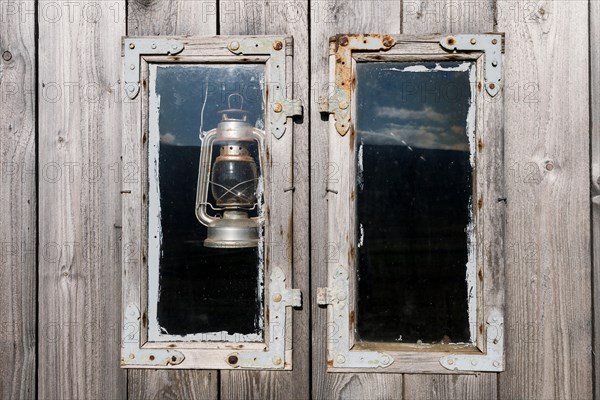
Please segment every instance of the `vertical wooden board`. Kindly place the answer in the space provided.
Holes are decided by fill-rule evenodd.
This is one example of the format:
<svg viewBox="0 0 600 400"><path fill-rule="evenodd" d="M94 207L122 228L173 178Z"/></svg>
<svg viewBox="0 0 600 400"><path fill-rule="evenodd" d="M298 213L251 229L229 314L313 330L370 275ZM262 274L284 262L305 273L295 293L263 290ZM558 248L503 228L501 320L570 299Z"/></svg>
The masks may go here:
<svg viewBox="0 0 600 400"><path fill-rule="evenodd" d="M474 1L466 0L443 0L439 1L415 0L403 0L403 10L402 33L407 34L425 34L437 32L448 33L472 33L489 32L494 30L494 12L495 2L491 0ZM496 398L497 374L490 374L480 374L479 379L475 380L469 375L460 375L448 377L441 375L421 375L405 374L405 393L407 398L483 398L492 399Z"/></svg>
<svg viewBox="0 0 600 400"><path fill-rule="evenodd" d="M216 34L216 4L214 0L178 0L165 2L161 0L137 0L128 2L127 34L133 36L147 36L186 35L209 36ZM174 398L185 398L214 399L218 398L218 372L210 370L199 371L189 370L174 371L173 370L129 370L128 375L128 393L130 398L135 399L168 397L167 394L175 394ZM193 392L189 386L191 381L194 385Z"/></svg>
<svg viewBox="0 0 600 400"><path fill-rule="evenodd" d="M457 33L483 33L493 31L496 14L496 0L478 0L474 1L464 0L402 0L402 33L407 34Z"/></svg>
<svg viewBox="0 0 600 400"><path fill-rule="evenodd" d="M126 373L119 368L120 346L120 286L119 231L114 227L120 223L119 156L121 151L120 104L120 42L125 30L124 1L63 3L43 0L38 3L39 43L39 232L38 397L43 398L120 398L126 395Z"/></svg>
<svg viewBox="0 0 600 400"><path fill-rule="evenodd" d="M214 399L218 398L218 371L185 370L170 370L154 371L159 373L153 374L146 370L130 370L128 376L129 380L128 385L128 398L133 399L175 399L198 400Z"/></svg>
<svg viewBox="0 0 600 400"><path fill-rule="evenodd" d="M590 92L591 128L591 152L592 172L591 179L592 212L593 282L593 292L594 350L594 398L600 398L600 281L600 51L590 51L590 82L591 88ZM590 1L590 44L600 41L600 2Z"/></svg>
<svg viewBox="0 0 600 400"><path fill-rule="evenodd" d="M35 119L36 79L35 61L36 57L35 38L35 1L27 1L0 4L0 202L0 305L0 352L3 356L3 361L0 365L0 398L31 398L35 396L36 334L36 172Z"/></svg>
<svg viewBox="0 0 600 400"><path fill-rule="evenodd" d="M497 379L496 374L486 373L487 374L467 375L420 375L418 380L415 375L405 374L405 395L407 399L416 400L435 400L458 399L469 400L494 399L497 397L496 388L496 383Z"/></svg>
<svg viewBox="0 0 600 400"><path fill-rule="evenodd" d="M311 38L310 44L311 58L311 105L310 109L311 127L311 248L311 298L315 299L317 287L327 287L327 259L328 239L326 186L329 178L335 178L335 171L346 166L329 166L328 161L328 145L329 123L320 115L318 100L319 96L327 96L329 84L329 37L341 33L384 33L395 34L400 32L401 5L399 0L351 1L322 1L314 0L310 2L311 12L310 24ZM312 317L312 397L319 399L336 399L359 398L363 395L370 398L401 398L402 376L398 374L384 374L378 375L366 373L352 374L326 373L327 338L327 310L313 302L311 307Z"/></svg>
<svg viewBox="0 0 600 400"><path fill-rule="evenodd" d="M401 374L353 373L331 373L327 375L327 395L331 395L332 397L318 395L317 398L330 399L361 400L365 399L374 400L394 400L403 398L403 382Z"/></svg>
<svg viewBox="0 0 600 400"><path fill-rule="evenodd" d="M499 397L504 398L592 398L592 343L590 213L589 155L589 79L588 2L575 0L538 3L499 2L498 30L506 32L505 77L505 147L506 185L508 202L506 241L506 371L499 376Z"/></svg>
<svg viewBox="0 0 600 400"><path fill-rule="evenodd" d="M308 5L305 1L261 2L241 0L221 0L219 7L220 35L293 35L293 71L288 71L287 93L289 98L302 99L304 106L304 117L295 121L293 135L293 185L295 189L293 193L293 278L292 287L301 289L303 294L303 308L292 310L292 322L293 370L284 372L280 371L221 371L221 398L228 399L255 398L260 399L286 399L292 395L298 398L310 398L310 365L309 316L311 299L309 295L309 227L307 223L309 212L309 132L308 23ZM287 166L290 162L274 160L276 164L274 173L279 176L288 174Z"/></svg>

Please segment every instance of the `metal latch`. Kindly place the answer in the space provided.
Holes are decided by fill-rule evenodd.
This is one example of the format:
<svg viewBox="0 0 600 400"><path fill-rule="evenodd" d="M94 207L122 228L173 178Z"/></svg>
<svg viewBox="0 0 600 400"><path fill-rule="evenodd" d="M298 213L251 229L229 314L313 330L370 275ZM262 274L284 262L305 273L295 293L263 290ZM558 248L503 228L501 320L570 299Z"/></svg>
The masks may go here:
<svg viewBox="0 0 600 400"><path fill-rule="evenodd" d="M326 288L317 288L317 305L326 305L333 304L346 299L345 292L325 287Z"/></svg>
<svg viewBox="0 0 600 400"><path fill-rule="evenodd" d="M152 54L166 54L168 55L180 53L184 48L183 42L171 39L155 38L134 38L124 37L122 45L123 46L122 55L124 58L124 89L127 95L130 99L134 99L140 91L140 56Z"/></svg>
<svg viewBox="0 0 600 400"><path fill-rule="evenodd" d="M502 76L502 64L503 34L460 34L447 36L440 40L440 45L445 49L451 51L483 51L485 54L485 60L484 77L486 90L490 96L494 96L499 92Z"/></svg>
<svg viewBox="0 0 600 400"><path fill-rule="evenodd" d="M329 305L332 309L331 318L332 316L331 324L336 327L334 331L328 331L328 368L385 368L391 365L394 361L392 356L385 353L373 351L361 351L351 350L350 335L350 330L354 328L350 326L350 319L348 295L349 285L347 268L340 266L333 273L329 279L330 287L325 287L317 288L317 303L320 305Z"/></svg>
<svg viewBox="0 0 600 400"><path fill-rule="evenodd" d="M301 99L288 99L286 92L287 88L286 75L286 63L285 56L293 54L293 43L291 38L254 37L232 41L228 46L229 51L237 55L266 55L270 56L270 65L268 69L269 76L267 80L268 90L271 95L270 103L268 109L271 133L278 139L282 137L286 130L288 117L300 116L304 113Z"/></svg>

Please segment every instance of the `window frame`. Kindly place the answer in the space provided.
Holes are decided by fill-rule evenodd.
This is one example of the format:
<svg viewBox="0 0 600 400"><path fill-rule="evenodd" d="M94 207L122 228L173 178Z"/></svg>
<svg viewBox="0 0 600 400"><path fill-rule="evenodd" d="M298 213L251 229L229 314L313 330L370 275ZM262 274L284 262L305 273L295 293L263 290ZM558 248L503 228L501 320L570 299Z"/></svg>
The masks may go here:
<svg viewBox="0 0 600 400"><path fill-rule="evenodd" d="M300 290L290 288L292 273L292 245L293 190L288 190L293 184L293 116L301 113L302 107L300 101L288 99L292 94L292 86L285 83L291 78L293 45L292 37L272 36L220 36L216 37L124 37L122 43L124 60L123 79L126 96L123 106L123 136L122 147L124 168L122 206L123 327L121 359L121 368L213 369L263 369L292 370L292 307L301 305ZM148 236L149 224L148 213L149 191L148 168L150 140L150 88L149 73L152 64L265 64L265 127L264 152L269 158L263 165L264 199L264 342L252 342L148 341ZM139 72L137 83L132 72Z"/></svg>
<svg viewBox="0 0 600 400"><path fill-rule="evenodd" d="M502 95L496 95L500 88L492 86L495 90L487 90L487 66L492 56L485 49L449 50L443 45L467 40L471 43L495 40L502 46L503 34L473 35L338 35L330 39L329 80L333 91L322 110L334 114L329 118L328 149L329 164L334 166L327 181L328 251L327 259L328 287L319 289L318 304L327 305L328 337L327 372L402 372L459 373L465 371L500 371L504 370L503 331L503 282L504 278L503 243L505 198L503 192L503 158ZM476 274L472 280L476 290L476 327L469 329L476 334L474 346L452 345L423 345L404 343L391 343L355 342L354 335L356 328L356 284L357 263L355 181L357 147L353 116L356 112L355 85L357 62L387 62L391 61L425 62L446 61L469 61L475 63L477 84L472 83L475 99L474 149L475 153L473 203L472 211L475 229ZM350 98L350 104L340 104Z"/></svg>

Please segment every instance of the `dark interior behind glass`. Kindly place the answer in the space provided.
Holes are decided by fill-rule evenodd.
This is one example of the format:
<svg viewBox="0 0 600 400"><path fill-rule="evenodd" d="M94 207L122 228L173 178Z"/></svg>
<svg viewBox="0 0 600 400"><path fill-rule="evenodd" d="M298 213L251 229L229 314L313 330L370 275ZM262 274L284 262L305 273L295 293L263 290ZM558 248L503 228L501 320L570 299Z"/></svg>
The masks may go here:
<svg viewBox="0 0 600 400"><path fill-rule="evenodd" d="M367 341L422 343L454 343L470 341L468 314L468 293L466 274L469 247L467 229L471 219L470 211L473 182L466 122L471 99L469 76L471 64L455 62L426 63L387 62L383 63L358 63L357 68L357 184L358 300L357 339Z"/></svg>

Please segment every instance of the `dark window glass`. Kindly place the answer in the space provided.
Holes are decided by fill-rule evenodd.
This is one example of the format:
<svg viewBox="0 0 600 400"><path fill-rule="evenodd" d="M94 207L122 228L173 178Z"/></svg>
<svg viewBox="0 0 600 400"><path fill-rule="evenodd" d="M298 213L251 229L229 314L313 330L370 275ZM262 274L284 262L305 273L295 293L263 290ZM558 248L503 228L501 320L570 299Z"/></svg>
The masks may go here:
<svg viewBox="0 0 600 400"><path fill-rule="evenodd" d="M470 249L469 239L473 178L467 122L471 99L470 75L474 67L472 63L453 62L425 63L386 62L382 63L358 63L357 68L357 184L358 300L357 336L359 340L372 341L422 343L449 343L470 342L468 287L466 280Z"/></svg>
<svg viewBox="0 0 600 400"><path fill-rule="evenodd" d="M263 268L259 248L226 249L205 247L203 243L207 236L207 228L194 216L201 144L199 137L199 131L206 132L216 127L221 117L216 112L232 107L240 107L249 112L249 122L262 130L264 125L263 82L265 69L259 65L197 65L157 66L156 71L156 94L160 101L159 116L160 146L159 153L160 222L162 231L159 266L159 297L156 314L161 335L183 335L205 333L219 333L253 335L248 341L263 340ZM194 340L223 340L225 335L213 336ZM243 97L242 105L239 96L228 97L235 92Z"/></svg>

